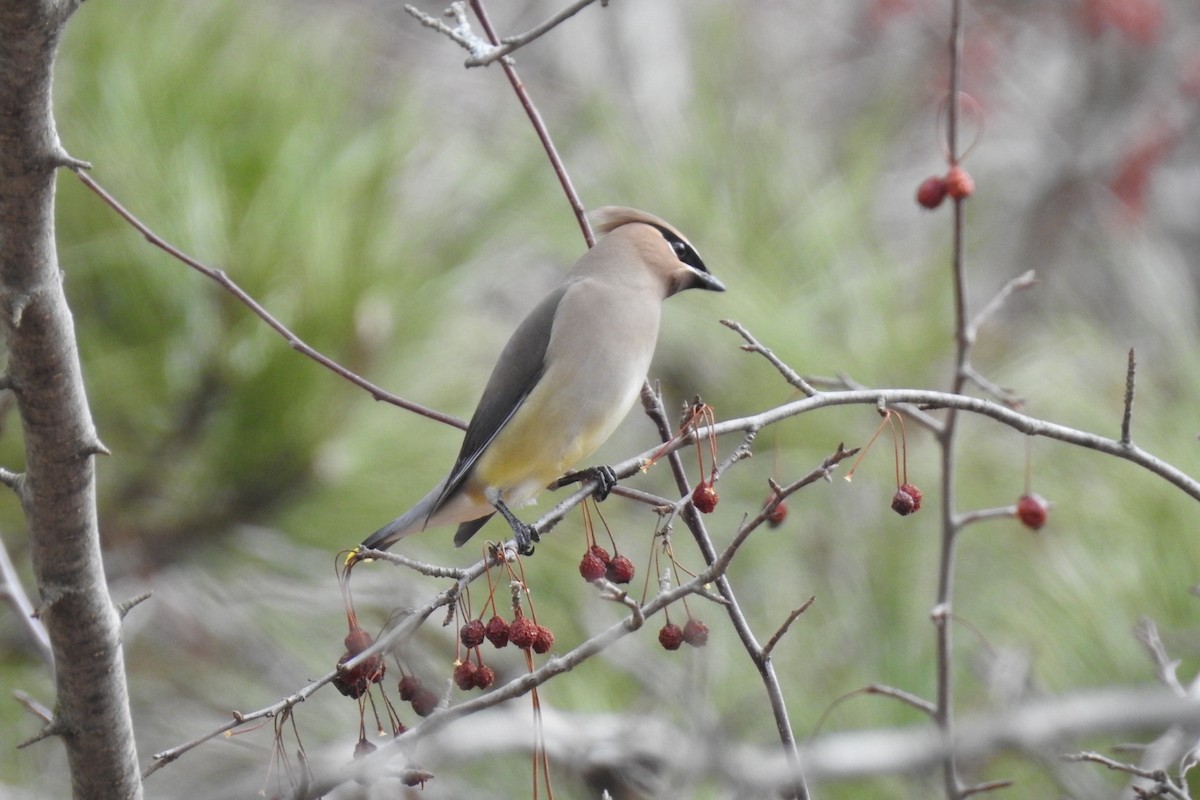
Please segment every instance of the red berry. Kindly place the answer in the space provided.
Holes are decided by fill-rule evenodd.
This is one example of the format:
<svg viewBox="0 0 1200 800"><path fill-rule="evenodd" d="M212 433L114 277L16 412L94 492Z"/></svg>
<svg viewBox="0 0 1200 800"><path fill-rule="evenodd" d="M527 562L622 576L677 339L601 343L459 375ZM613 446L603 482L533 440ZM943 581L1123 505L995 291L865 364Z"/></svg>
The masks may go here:
<svg viewBox="0 0 1200 800"><path fill-rule="evenodd" d="M415 675L410 674L402 677L398 685L399 696L402 701L408 701L412 700L416 693L422 688L422 684L419 678Z"/></svg>
<svg viewBox="0 0 1200 800"><path fill-rule="evenodd" d="M421 688L415 693L410 702L412 708L417 715L425 718L434 712L439 704L439 698L434 692L426 688Z"/></svg>
<svg viewBox="0 0 1200 800"><path fill-rule="evenodd" d="M778 528L786 519L788 512L788 508L785 501L781 500L766 516L766 522L770 528ZM764 506L768 504L774 499L774 495L770 495L764 503Z"/></svg>
<svg viewBox="0 0 1200 800"><path fill-rule="evenodd" d="M474 687L480 689L486 689L493 685L496 677L495 672L492 668L486 665L481 665L475 670L474 677Z"/></svg>
<svg viewBox="0 0 1200 800"><path fill-rule="evenodd" d="M594 556L600 560L603 564L607 565L611 560L611 559L607 551L602 547L598 545L592 545L588 551L589 554Z"/></svg>
<svg viewBox="0 0 1200 800"><path fill-rule="evenodd" d="M497 615L491 618L487 624L485 630L486 637L492 644L495 648L503 648L508 644L510 636L510 631L508 622L501 617Z"/></svg>
<svg viewBox="0 0 1200 800"><path fill-rule="evenodd" d="M682 631L682 638L684 642L694 647L702 647L706 645L708 641L709 631L708 626L704 623L694 618L689 618Z"/></svg>
<svg viewBox="0 0 1200 800"><path fill-rule="evenodd" d="M533 651L538 654L543 654L549 651L553 645L554 641L554 636L551 630L544 626L538 625L536 636L532 646Z"/></svg>
<svg viewBox="0 0 1200 800"><path fill-rule="evenodd" d="M355 624L350 630L344 640L345 647L352 656L358 655L373 644L373 638L370 633Z"/></svg>
<svg viewBox="0 0 1200 800"><path fill-rule="evenodd" d="M474 687L477 668L470 660L459 663L453 671L453 679L455 684L462 690L469 690Z"/></svg>
<svg viewBox="0 0 1200 800"><path fill-rule="evenodd" d="M947 192L946 181L940 177L934 176L926 179L919 185L916 195L917 202L923 207L931 210L937 208L943 201Z"/></svg>
<svg viewBox="0 0 1200 800"><path fill-rule="evenodd" d="M529 617L519 617L511 623L509 630L509 641L515 646L521 649L530 649L534 644L538 635L538 625Z"/></svg>
<svg viewBox="0 0 1200 800"><path fill-rule="evenodd" d="M901 491L906 492L912 499L914 504L912 510L915 513L921 509L923 494L919 488L912 484L906 482L899 487Z"/></svg>
<svg viewBox="0 0 1200 800"><path fill-rule="evenodd" d="M898 489L892 500L891 506L894 511L901 516L905 516L913 512L916 508L916 503L912 495L902 489Z"/></svg>
<svg viewBox="0 0 1200 800"><path fill-rule="evenodd" d="M692 496L693 503L696 509L702 513L711 513L715 508L718 502L718 495L712 483L707 481L702 481L697 485L693 491Z"/></svg>
<svg viewBox="0 0 1200 800"><path fill-rule="evenodd" d="M1020 497L1017 504L1016 514L1019 519L1026 527L1036 531L1043 527L1047 520L1049 508L1047 501L1037 494L1027 493Z"/></svg>
<svg viewBox="0 0 1200 800"><path fill-rule="evenodd" d="M606 571L606 577L612 582L616 584L628 584L632 579L635 572L635 567L632 561L624 555L617 555L609 564Z"/></svg>
<svg viewBox="0 0 1200 800"><path fill-rule="evenodd" d="M377 746L364 738L359 740L355 746L353 758L357 759L369 755L377 750Z"/></svg>
<svg viewBox="0 0 1200 800"><path fill-rule="evenodd" d="M589 582L596 580L604 576L606 571L606 567L605 562L595 555L589 552L584 555L579 565L579 572L584 579Z"/></svg>
<svg viewBox="0 0 1200 800"><path fill-rule="evenodd" d="M658 638L661 646L665 649L671 651L678 650L683 642L683 633L679 626L673 623L666 623L659 631Z"/></svg>
<svg viewBox="0 0 1200 800"><path fill-rule="evenodd" d="M952 198L960 200L970 196L975 191L975 184L969 173L959 165L954 165L947 173L945 180L946 192Z"/></svg>
<svg viewBox="0 0 1200 800"><path fill-rule="evenodd" d="M468 648L472 648L477 647L482 644L486 636L486 629L484 624L481 619L474 619L463 625L460 631L460 640L463 645Z"/></svg>

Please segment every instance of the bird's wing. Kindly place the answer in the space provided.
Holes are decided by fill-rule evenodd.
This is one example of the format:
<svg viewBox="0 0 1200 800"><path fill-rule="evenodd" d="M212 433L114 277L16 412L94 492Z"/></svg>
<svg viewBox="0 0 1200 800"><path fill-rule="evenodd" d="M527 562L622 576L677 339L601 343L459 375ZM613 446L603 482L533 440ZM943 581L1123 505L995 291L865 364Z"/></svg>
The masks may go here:
<svg viewBox="0 0 1200 800"><path fill-rule="evenodd" d="M551 292L523 321L512 335L498 359L474 414L469 423L460 452L440 495L430 510L430 516L438 510L446 500L462 487L480 457L525 401L544 373L545 359L556 312L569 283Z"/></svg>

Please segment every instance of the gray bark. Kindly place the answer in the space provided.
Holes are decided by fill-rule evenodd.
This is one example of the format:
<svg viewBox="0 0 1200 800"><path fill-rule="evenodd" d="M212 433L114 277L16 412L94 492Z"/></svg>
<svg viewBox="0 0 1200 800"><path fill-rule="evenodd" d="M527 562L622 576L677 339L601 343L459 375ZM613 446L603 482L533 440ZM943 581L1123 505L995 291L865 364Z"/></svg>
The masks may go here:
<svg viewBox="0 0 1200 800"><path fill-rule="evenodd" d="M27 520L41 618L49 634L55 660L56 690L55 718L46 732L58 735L66 746L75 798L141 798L141 785L131 721L120 638L120 619L107 590L100 549L95 497L94 456L102 450L89 411L75 340L72 317L64 295L55 246L54 209L56 169L69 162L59 143L51 110L52 69L60 32L80 0L0 0L0 320L8 350L7 383L16 396L25 442L26 470L16 486Z"/></svg>

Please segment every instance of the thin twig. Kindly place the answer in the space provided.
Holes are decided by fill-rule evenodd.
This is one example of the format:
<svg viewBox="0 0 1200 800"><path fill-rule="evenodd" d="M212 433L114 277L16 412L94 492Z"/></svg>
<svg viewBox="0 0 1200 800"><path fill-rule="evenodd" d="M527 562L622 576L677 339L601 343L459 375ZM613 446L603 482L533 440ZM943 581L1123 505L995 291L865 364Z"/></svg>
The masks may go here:
<svg viewBox="0 0 1200 800"><path fill-rule="evenodd" d="M1017 510L1015 504L1006 506L981 509L960 513L955 518L955 524L960 528L981 522L1002 519L1012 519L1016 514Z"/></svg>
<svg viewBox="0 0 1200 800"><path fill-rule="evenodd" d="M1162 770L1147 770L1131 764L1120 762L1093 751L1083 751L1078 753L1062 755L1062 760L1069 762L1088 762L1100 764L1110 769L1154 781L1159 788L1170 796L1180 800L1190 800L1190 796Z"/></svg>
<svg viewBox="0 0 1200 800"><path fill-rule="evenodd" d="M721 319L721 324L733 330L743 337L748 342L741 349L748 352L758 353L768 360L780 373L789 384L810 397L818 393L818 391L789 366L775 355L772 350L761 344L746 328L736 321L728 319Z"/></svg>
<svg viewBox="0 0 1200 800"><path fill-rule="evenodd" d="M978 784L965 788L960 792L959 797L964 798L981 794L1009 787L1013 785L1015 781L1009 780L997 780Z"/></svg>
<svg viewBox="0 0 1200 800"><path fill-rule="evenodd" d="M935 721L943 736L950 740L954 738L952 645L952 627L947 621L953 595L954 565L957 535L960 529L956 522L956 437L958 417L956 409L950 409L944 419L940 438L942 495L939 575L935 607L946 612L933 615L935 631L936 693ZM956 198L952 204L953 222L951 267L953 284L955 352L955 368L951 384L953 393L961 393L967 380L971 343L968 325L964 255L964 198ZM962 42L961 0L952 0L949 40L949 101L947 105L947 151L951 165L958 165L958 137ZM960 800L961 788L954 751L948 751L942 762L943 786L947 800Z"/></svg>
<svg viewBox="0 0 1200 800"><path fill-rule="evenodd" d="M501 65L511 85L527 115L550 161L571 208L575 215L586 243L589 248L595 245L595 237L586 215L586 210L554 145L546 125L524 85L520 80L513 65L502 59ZM471 0L471 6L492 45L499 45L499 40L491 24L482 0Z"/></svg>
<svg viewBox="0 0 1200 800"><path fill-rule="evenodd" d="M12 693L15 700L23 707L33 715L38 718L44 723L48 725L52 723L54 718L53 711L31 695L24 691L17 689Z"/></svg>
<svg viewBox="0 0 1200 800"><path fill-rule="evenodd" d="M36 618L34 608L25 591L15 567L1 538L0 540L0 599L11 606L20 625L25 631L41 659L53 673L54 667L54 656L48 634L42 622Z"/></svg>
<svg viewBox="0 0 1200 800"><path fill-rule="evenodd" d="M375 400L386 402L438 422L462 429L466 428L466 423L454 417L401 398L379 387L311 347L270 313L222 270L210 267L180 250L159 236L84 171L76 169L75 173L81 182L96 194L120 216L133 227L151 244L220 285L287 341L291 347L351 383L369 392Z"/></svg>
<svg viewBox="0 0 1200 800"><path fill-rule="evenodd" d="M966 328L967 339L971 342L975 341L979 328L992 316L997 312L1014 292L1032 287L1038 283L1035 270L1031 269L1007 282L974 316Z"/></svg>
<svg viewBox="0 0 1200 800"><path fill-rule="evenodd" d="M798 607L792 610L784 621L763 647L764 654L769 655L782 638L788 631L795 620L799 618L815 601L815 595L811 595Z"/></svg>
<svg viewBox="0 0 1200 800"><path fill-rule="evenodd" d="M870 694L879 695L895 699L931 717L935 717L937 709L935 705L929 701L916 695L897 688L880 684L871 684L861 690L863 694Z"/></svg>
<svg viewBox="0 0 1200 800"><path fill-rule="evenodd" d="M1120 443L1128 446L1131 442L1131 435L1132 413L1135 390L1135 372L1136 366L1135 349L1131 347L1128 354L1124 408L1121 426L1121 434Z"/></svg>
<svg viewBox="0 0 1200 800"><path fill-rule="evenodd" d="M810 796L804 777L784 695L770 655L760 646L738 601L725 571L733 554L755 526L742 525L743 533L735 538L719 557L701 516L691 504L683 509L682 517L692 534L708 568L704 573L711 573L720 594L727 602L726 611L743 646L759 673L774 717L778 736L794 776L794 782L786 790L794 800L808 800ZM643 407L659 431L660 437L664 442L672 442L674 437L659 395L646 386L642 393ZM691 488L676 449L671 449L668 458L680 495L690 496ZM697 441L702 441L706 434L700 429L693 433ZM760 524L765 518L761 513L758 518Z"/></svg>
<svg viewBox="0 0 1200 800"><path fill-rule="evenodd" d="M1142 617L1135 626L1134 631L1136 638L1146 649L1151 658L1155 663L1160 681L1182 698L1188 697L1188 693L1181 683L1178 678L1177 671L1182 661L1175 659L1171 659L1168 654L1159 634L1156 622L1148 617Z"/></svg>
<svg viewBox="0 0 1200 800"><path fill-rule="evenodd" d="M451 3L448 14L454 15L458 24L452 27L435 17L431 16L411 5L405 5L404 10L424 25L445 35L471 54L466 66L473 66L472 62L484 57L489 57L500 49L489 44L474 34L466 20L463 12L464 2ZM503 57L504 53L496 56L496 58Z"/></svg>
<svg viewBox="0 0 1200 800"><path fill-rule="evenodd" d="M596 1L597 0L578 0L523 34L516 35L502 39L499 46L494 47L490 52L478 56L472 55L466 62L466 67L486 66L537 39Z"/></svg>

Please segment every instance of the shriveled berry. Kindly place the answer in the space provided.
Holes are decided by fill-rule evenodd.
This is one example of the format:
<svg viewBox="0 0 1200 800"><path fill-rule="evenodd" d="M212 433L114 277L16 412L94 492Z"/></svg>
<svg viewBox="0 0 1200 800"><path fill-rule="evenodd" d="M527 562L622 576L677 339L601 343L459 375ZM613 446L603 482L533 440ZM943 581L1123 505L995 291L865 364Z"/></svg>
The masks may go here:
<svg viewBox="0 0 1200 800"><path fill-rule="evenodd" d="M372 656L365 659L352 668L344 668L345 663L355 657L349 652L345 652L339 659L337 663L337 673L333 681L334 685L343 695L356 699L366 693L371 683L380 683L383 679L386 672L386 663L381 656Z"/></svg>
<svg viewBox="0 0 1200 800"><path fill-rule="evenodd" d="M356 700L368 691L370 684L360 666L349 670L343 669L343 665L353 657L348 651L340 657L337 663L337 671L332 681L333 684L341 694Z"/></svg>
<svg viewBox="0 0 1200 800"><path fill-rule="evenodd" d="M460 640L463 645L468 648L472 648L477 647L482 644L486 637L486 629L484 624L481 619L474 619L463 625L460 631Z"/></svg>
<svg viewBox="0 0 1200 800"><path fill-rule="evenodd" d="M401 777L401 782L406 786L424 788L425 783L433 778L433 775L422 770L406 770Z"/></svg>
<svg viewBox="0 0 1200 800"><path fill-rule="evenodd" d="M702 647L707 644L709 635L709 630L707 625L699 620L694 618L689 618L682 631L682 638L684 642L693 647Z"/></svg>
<svg viewBox="0 0 1200 800"><path fill-rule="evenodd" d="M891 507L898 515L905 516L913 512L916 508L916 503L912 495L902 489L898 489L892 499Z"/></svg>
<svg viewBox="0 0 1200 800"><path fill-rule="evenodd" d="M947 173L945 179L946 191L949 196L957 200L964 199L972 195L975 189L974 181L967 171L959 165L954 165Z"/></svg>
<svg viewBox="0 0 1200 800"><path fill-rule="evenodd" d="M408 674L402 677L398 685L399 696L402 701L411 701L417 692L422 688L422 683L416 675Z"/></svg>
<svg viewBox="0 0 1200 800"><path fill-rule="evenodd" d="M589 582L596 580L605 575L606 570L606 566L604 561L589 552L583 556L579 565L579 572L584 579Z"/></svg>
<svg viewBox="0 0 1200 800"><path fill-rule="evenodd" d="M515 646L521 649L528 649L533 646L538 634L538 626L530 617L519 617L511 623L509 630L509 641Z"/></svg>
<svg viewBox="0 0 1200 800"><path fill-rule="evenodd" d="M1018 499L1016 514L1020 521L1028 528L1035 531L1044 526L1048 517L1049 505L1047 501L1038 494L1028 493L1023 495Z"/></svg>
<svg viewBox="0 0 1200 800"><path fill-rule="evenodd" d="M788 507L785 501L780 500L778 504L770 511L766 514L766 522L770 528L778 528L786 519L788 512ZM767 497L764 503L764 507L775 499L773 495Z"/></svg>
<svg viewBox="0 0 1200 800"><path fill-rule="evenodd" d="M707 481L701 481L694 489L692 495L693 503L696 509L702 513L711 513L715 508L718 502L718 494L713 484Z"/></svg>
<svg viewBox="0 0 1200 800"><path fill-rule="evenodd" d="M495 671L490 667L485 664L477 667L474 674L474 687L480 689L486 689L490 687L494 684L496 676Z"/></svg>
<svg viewBox="0 0 1200 800"><path fill-rule="evenodd" d="M592 545L588 551L589 554L594 556L606 565L612 560L606 549L598 545Z"/></svg>
<svg viewBox="0 0 1200 800"><path fill-rule="evenodd" d="M533 651L538 654L543 654L547 652L552 648L554 641L554 636L551 630L544 626L538 625L535 639L532 645Z"/></svg>
<svg viewBox="0 0 1200 800"><path fill-rule="evenodd" d="M358 626L353 626L347 635L344 640L345 647L352 657L364 652L374 641L370 633Z"/></svg>
<svg viewBox="0 0 1200 800"><path fill-rule="evenodd" d="M947 193L946 181L941 177L933 176L924 180L919 186L916 193L916 200L922 207L932 210L941 205Z"/></svg>
<svg viewBox="0 0 1200 800"><path fill-rule="evenodd" d="M355 747L353 756L356 760L374 752L377 750L377 746L364 738L359 740Z"/></svg>
<svg viewBox="0 0 1200 800"><path fill-rule="evenodd" d="M678 650L683 642L683 633L679 626L673 623L666 623L659 631L658 638L661 646L665 649L671 651Z"/></svg>
<svg viewBox="0 0 1200 800"><path fill-rule="evenodd" d="M612 559L607 568L606 573L607 579L616 584L625 584L631 581L635 572L635 567L632 561L627 557L623 555L618 555Z"/></svg>
<svg viewBox="0 0 1200 800"><path fill-rule="evenodd" d="M492 645L497 648L503 648L509 643L510 633L509 623L497 614L490 619L485 628L485 636Z"/></svg>
<svg viewBox="0 0 1200 800"><path fill-rule="evenodd" d="M913 507L912 511L915 513L921 509L923 494L920 489L913 484L905 482L900 486L900 490L909 494L913 501Z"/></svg>
<svg viewBox="0 0 1200 800"><path fill-rule="evenodd" d="M427 688L421 687L414 695L410 701L411 706L413 710L418 716L425 717L429 716L437 708L439 701L437 694Z"/></svg>
<svg viewBox="0 0 1200 800"><path fill-rule="evenodd" d="M453 680L458 687L463 690L468 690L474 687L475 681L475 676L477 669L474 663L468 660L458 664L453 671Z"/></svg>

